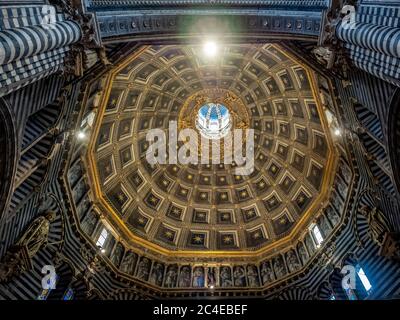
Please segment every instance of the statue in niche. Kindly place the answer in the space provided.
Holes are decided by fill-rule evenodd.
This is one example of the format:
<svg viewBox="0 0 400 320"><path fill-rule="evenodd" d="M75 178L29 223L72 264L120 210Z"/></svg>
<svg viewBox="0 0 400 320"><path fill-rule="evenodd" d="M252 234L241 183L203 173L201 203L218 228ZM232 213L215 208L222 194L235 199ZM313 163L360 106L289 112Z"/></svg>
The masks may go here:
<svg viewBox="0 0 400 320"><path fill-rule="evenodd" d="M245 269L241 266L235 266L233 270L234 286L241 287L245 287L246 285Z"/></svg>
<svg viewBox="0 0 400 320"><path fill-rule="evenodd" d="M53 211L47 211L47 212L35 219L28 227L16 243L7 250L0 264L0 283L4 283L10 281L12 277L20 275L24 271L32 269L32 263L31 259L36 255L39 250L47 245L51 222L55 219L56 213Z"/></svg>
<svg viewBox="0 0 400 320"><path fill-rule="evenodd" d="M118 268L121 261L122 256L124 251L124 248L121 243L118 243L111 258L111 262Z"/></svg>
<svg viewBox="0 0 400 320"><path fill-rule="evenodd" d="M77 164L70 168L68 173L69 179L69 183L70 181L71 186L74 186L77 181L78 181L82 174L81 166L78 162Z"/></svg>
<svg viewBox="0 0 400 320"><path fill-rule="evenodd" d="M308 250L311 256L315 251L315 249L314 244L309 234L307 234L307 237L306 235L304 242L305 240L305 244Z"/></svg>
<svg viewBox="0 0 400 320"><path fill-rule="evenodd" d="M281 256L278 256L273 259L273 265L274 269L277 279L278 279L286 275L286 271L283 260Z"/></svg>
<svg viewBox="0 0 400 320"><path fill-rule="evenodd" d="M173 288L176 286L177 276L177 265L171 265L169 266L168 266L165 278L165 284L164 282L165 287L169 288Z"/></svg>
<svg viewBox="0 0 400 320"><path fill-rule="evenodd" d="M286 254L286 259L289 271L290 272L294 272L300 269L301 267L301 265L298 259L294 250L289 250Z"/></svg>
<svg viewBox="0 0 400 320"><path fill-rule="evenodd" d="M248 285L251 287L257 287L260 285L258 275L258 271L256 266L254 265L248 265L247 268L247 273Z"/></svg>
<svg viewBox="0 0 400 320"><path fill-rule="evenodd" d="M220 276L221 287L228 287L232 286L232 280L230 267L226 266L221 267Z"/></svg>
<svg viewBox="0 0 400 320"><path fill-rule="evenodd" d="M377 245L382 246L384 241L385 236L391 229L389 222L381 210L376 206L372 208L367 205L361 206L360 212L366 219L368 223L369 227L369 232L372 239Z"/></svg>
<svg viewBox="0 0 400 320"><path fill-rule="evenodd" d="M340 198L336 192L335 192L332 197L333 198L332 201L333 206L339 211L337 212L342 212L343 206L343 204Z"/></svg>
<svg viewBox="0 0 400 320"><path fill-rule="evenodd" d="M302 263L304 266L307 262L309 257L308 258L308 254L305 248L303 243L299 243L298 248L298 252Z"/></svg>
<svg viewBox="0 0 400 320"><path fill-rule="evenodd" d="M84 181L84 179L82 179L76 186L73 191L75 203L78 203L86 192L86 185Z"/></svg>
<svg viewBox="0 0 400 320"><path fill-rule="evenodd" d="M348 190L348 186L341 180L343 179L336 179L336 188L342 197L345 198L347 190Z"/></svg>
<svg viewBox="0 0 400 320"><path fill-rule="evenodd" d="M346 182L350 182L351 178L351 172L348 166L347 166L343 161L339 167L340 172Z"/></svg>
<svg viewBox="0 0 400 320"><path fill-rule="evenodd" d="M139 279L147 281L149 276L149 272L151 264L151 262L148 258L144 257L143 256L141 260L139 263L137 272L137 276Z"/></svg>
<svg viewBox="0 0 400 320"><path fill-rule="evenodd" d="M217 282L217 277L216 279L217 273L217 268L215 267L209 267L207 271L207 283L208 287L215 286L216 286Z"/></svg>
<svg viewBox="0 0 400 320"><path fill-rule="evenodd" d="M81 227L82 229L86 234L90 236L94 231L95 228L98 221L98 216L96 212L94 211L89 211L86 215L82 222Z"/></svg>
<svg viewBox="0 0 400 320"><path fill-rule="evenodd" d="M193 271L193 282L192 286L195 287L204 287L205 278L204 277L204 268L202 267L195 267Z"/></svg>
<svg viewBox="0 0 400 320"><path fill-rule="evenodd" d="M179 277L178 286L181 287L190 287L191 281L191 270L189 266L182 266L181 269Z"/></svg>
<svg viewBox="0 0 400 320"><path fill-rule="evenodd" d="M120 269L121 271L130 275L133 275L137 260L137 256L134 252L130 251L128 251L122 261Z"/></svg>
<svg viewBox="0 0 400 320"><path fill-rule="evenodd" d="M333 208L329 206L329 207L326 208L326 213L328 218L332 224L334 226L335 226L339 223L340 219L340 218L336 212Z"/></svg>
<svg viewBox="0 0 400 320"><path fill-rule="evenodd" d="M153 267L153 269L149 281L154 284L158 286L160 286L162 285L164 269L164 265L158 262L156 262Z"/></svg>
<svg viewBox="0 0 400 320"><path fill-rule="evenodd" d="M268 261L264 261L261 266L261 274L263 285L264 285L267 283L269 283L275 280L275 276L273 271L270 265L270 262Z"/></svg>
<svg viewBox="0 0 400 320"><path fill-rule="evenodd" d="M91 203L89 198L85 197L81 202L77 209L77 211L79 218L82 218L84 214L88 211Z"/></svg>
<svg viewBox="0 0 400 320"><path fill-rule="evenodd" d="M41 248L47 244L50 227L51 222L55 219L56 213L52 211L48 211L43 215L34 220L15 245L22 247L25 247L27 251L30 258L36 255L36 254Z"/></svg>
<svg viewBox="0 0 400 320"><path fill-rule="evenodd" d="M323 234L324 237L328 237L332 229L328 222L326 217L323 215L321 215L318 222L319 222L318 224L321 228L321 230Z"/></svg>

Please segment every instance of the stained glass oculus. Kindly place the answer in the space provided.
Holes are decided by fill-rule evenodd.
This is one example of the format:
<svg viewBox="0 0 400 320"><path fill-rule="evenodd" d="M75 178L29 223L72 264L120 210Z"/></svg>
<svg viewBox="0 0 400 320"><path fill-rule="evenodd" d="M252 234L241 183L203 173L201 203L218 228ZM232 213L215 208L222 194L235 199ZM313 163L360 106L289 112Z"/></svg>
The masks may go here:
<svg viewBox="0 0 400 320"><path fill-rule="evenodd" d="M232 126L231 116L227 107L221 104L208 103L200 107L197 118L196 122L196 126L202 136L209 139L219 139L225 137L229 132Z"/></svg>

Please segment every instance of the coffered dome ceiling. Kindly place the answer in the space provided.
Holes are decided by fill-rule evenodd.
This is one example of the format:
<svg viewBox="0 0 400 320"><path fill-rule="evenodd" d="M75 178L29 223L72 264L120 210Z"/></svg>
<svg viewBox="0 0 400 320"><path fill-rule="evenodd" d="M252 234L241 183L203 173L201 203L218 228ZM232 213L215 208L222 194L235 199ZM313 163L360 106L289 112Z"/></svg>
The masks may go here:
<svg viewBox="0 0 400 320"><path fill-rule="evenodd" d="M315 95L313 74L274 44L259 45L224 45L216 58L205 58L200 46L158 46L144 47L116 70L98 117L89 150L89 163L97 197L106 217L126 241L166 253L202 255L235 255L265 251L272 247L294 239L307 224L328 197L336 166L336 159L325 117ZM254 128L254 170L248 177L235 174L235 163L226 165L162 164L150 165L145 157L150 143L145 139L149 129L160 128L167 132L170 120L177 121L179 128L188 127L195 128L196 99L225 104L231 113L234 127Z"/></svg>

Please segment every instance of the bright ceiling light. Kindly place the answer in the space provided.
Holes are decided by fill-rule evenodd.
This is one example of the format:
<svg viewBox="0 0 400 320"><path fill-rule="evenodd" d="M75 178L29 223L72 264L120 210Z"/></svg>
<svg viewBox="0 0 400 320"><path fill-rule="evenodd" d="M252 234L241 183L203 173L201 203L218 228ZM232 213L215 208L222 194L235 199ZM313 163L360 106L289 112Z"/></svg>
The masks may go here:
<svg viewBox="0 0 400 320"><path fill-rule="evenodd" d="M216 43L213 41L207 41L203 46L203 51L206 56L211 57L215 56L217 53L218 48Z"/></svg>
<svg viewBox="0 0 400 320"><path fill-rule="evenodd" d="M82 140L85 139L86 135L83 131L79 131L77 135L78 139Z"/></svg>
<svg viewBox="0 0 400 320"><path fill-rule="evenodd" d="M335 129L334 133L336 136L340 136L341 134L341 130L337 128L338 129Z"/></svg>

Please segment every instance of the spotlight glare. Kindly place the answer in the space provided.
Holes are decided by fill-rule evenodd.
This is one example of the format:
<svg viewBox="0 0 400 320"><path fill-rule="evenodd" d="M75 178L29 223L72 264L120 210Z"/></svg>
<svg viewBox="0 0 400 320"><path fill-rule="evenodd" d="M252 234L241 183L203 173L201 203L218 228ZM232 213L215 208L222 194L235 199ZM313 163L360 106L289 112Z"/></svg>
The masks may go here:
<svg viewBox="0 0 400 320"><path fill-rule="evenodd" d="M106 251L103 247L101 250L101 254L102 252L104 254Z"/></svg>
<svg viewBox="0 0 400 320"><path fill-rule="evenodd" d="M341 134L341 130L337 128L338 129L335 129L334 133L336 136L340 136Z"/></svg>
<svg viewBox="0 0 400 320"><path fill-rule="evenodd" d="M83 131L79 131L77 135L78 139L83 140L86 136L84 132Z"/></svg>
<svg viewBox="0 0 400 320"><path fill-rule="evenodd" d="M209 41L205 43L203 47L203 51L206 56L212 57L216 55L217 51L217 44L213 41Z"/></svg>
<svg viewBox="0 0 400 320"><path fill-rule="evenodd" d="M210 285L210 289L214 289L214 285Z"/></svg>

